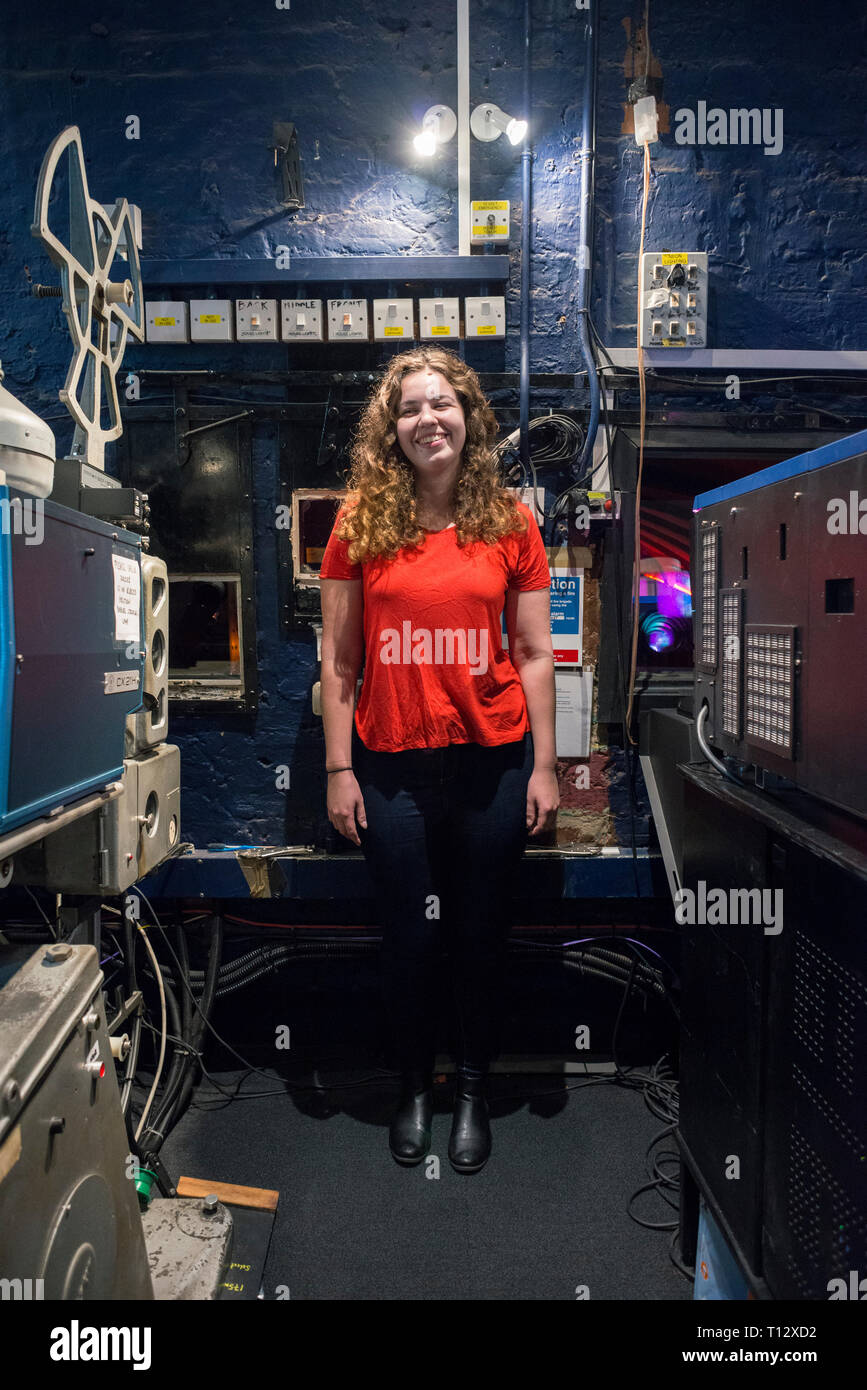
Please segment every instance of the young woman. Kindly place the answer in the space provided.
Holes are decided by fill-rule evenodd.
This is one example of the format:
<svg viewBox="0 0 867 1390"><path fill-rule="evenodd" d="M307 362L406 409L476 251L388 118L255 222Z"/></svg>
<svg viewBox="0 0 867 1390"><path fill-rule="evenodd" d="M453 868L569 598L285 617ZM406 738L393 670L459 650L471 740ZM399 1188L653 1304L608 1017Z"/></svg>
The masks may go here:
<svg viewBox="0 0 867 1390"><path fill-rule="evenodd" d="M501 485L491 449L498 425L474 372L452 352L425 347L395 355L365 408L353 445L349 487L326 548L320 572L323 618L321 688L326 750L328 816L337 830L362 849L376 890L381 928L383 993L402 1076L401 1100L390 1130L390 1150L400 1164L419 1163L429 1151L437 1013L435 984L443 937L450 950L460 1039L454 1119L448 1153L455 1170L476 1173L487 1161L491 1146L485 1082L498 1048L499 1017L512 891L526 840L552 828L559 803L555 766L555 686L549 615L550 577L542 538L533 514ZM358 709L353 713L362 655L366 662ZM509 648L503 650L501 624L504 606Z"/></svg>

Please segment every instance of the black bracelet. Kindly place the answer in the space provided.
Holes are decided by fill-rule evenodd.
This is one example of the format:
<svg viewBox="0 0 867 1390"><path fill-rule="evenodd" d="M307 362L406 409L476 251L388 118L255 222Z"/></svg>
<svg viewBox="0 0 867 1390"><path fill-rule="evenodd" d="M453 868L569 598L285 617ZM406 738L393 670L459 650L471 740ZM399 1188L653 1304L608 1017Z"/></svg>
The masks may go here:
<svg viewBox="0 0 867 1390"><path fill-rule="evenodd" d="M327 775L331 775L333 773L340 772L346 770L352 770L351 766L341 768L333 769L326 769Z"/></svg>

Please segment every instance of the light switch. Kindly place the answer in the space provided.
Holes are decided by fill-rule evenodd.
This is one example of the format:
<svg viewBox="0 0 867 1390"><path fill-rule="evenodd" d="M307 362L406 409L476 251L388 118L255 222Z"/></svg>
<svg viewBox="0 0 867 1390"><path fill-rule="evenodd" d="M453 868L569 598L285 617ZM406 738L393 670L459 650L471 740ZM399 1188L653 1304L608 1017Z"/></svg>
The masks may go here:
<svg viewBox="0 0 867 1390"><path fill-rule="evenodd" d="M278 341L277 300L256 300L237 300L235 304L236 316L236 336L238 341Z"/></svg>
<svg viewBox="0 0 867 1390"><path fill-rule="evenodd" d="M329 341L367 341L369 337L368 318L368 307L366 299L356 299L344 300L328 300L328 331Z"/></svg>
<svg viewBox="0 0 867 1390"><path fill-rule="evenodd" d="M467 339L486 336L491 337L505 337L506 314L505 313L505 297L476 297L465 299L465 332Z"/></svg>
<svg viewBox="0 0 867 1390"><path fill-rule="evenodd" d="M374 299L373 304L373 327L375 340L401 339L412 340L414 336L413 299Z"/></svg>
<svg viewBox="0 0 867 1390"><path fill-rule="evenodd" d="M460 338L460 304L458 298L440 298L434 299L427 298L419 300L419 339L450 338Z"/></svg>
<svg viewBox="0 0 867 1390"><path fill-rule="evenodd" d="M282 341L304 340L311 341L323 341L322 304L320 300L281 300Z"/></svg>

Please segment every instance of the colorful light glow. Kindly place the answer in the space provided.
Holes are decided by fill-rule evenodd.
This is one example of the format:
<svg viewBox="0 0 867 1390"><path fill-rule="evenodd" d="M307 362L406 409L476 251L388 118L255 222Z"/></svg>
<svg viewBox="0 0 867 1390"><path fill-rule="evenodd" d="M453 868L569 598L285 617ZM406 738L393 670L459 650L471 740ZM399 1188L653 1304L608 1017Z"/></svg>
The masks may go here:
<svg viewBox="0 0 867 1390"><path fill-rule="evenodd" d="M655 600L658 611L666 616L673 617L689 617L692 612L690 576L686 570L662 570L642 573L640 584L640 596Z"/></svg>
<svg viewBox="0 0 867 1390"><path fill-rule="evenodd" d="M676 633L673 625L660 613L650 615L643 621L641 626L651 650L658 653L666 650L674 645L676 638Z"/></svg>

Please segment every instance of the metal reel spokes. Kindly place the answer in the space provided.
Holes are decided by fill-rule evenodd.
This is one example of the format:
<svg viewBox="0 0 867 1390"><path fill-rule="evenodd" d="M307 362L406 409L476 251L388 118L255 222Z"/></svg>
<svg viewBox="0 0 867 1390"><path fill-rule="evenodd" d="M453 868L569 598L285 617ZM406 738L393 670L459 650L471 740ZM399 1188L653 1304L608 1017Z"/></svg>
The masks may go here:
<svg viewBox="0 0 867 1390"><path fill-rule="evenodd" d="M115 376L121 364L129 332L140 342L144 339L143 299L140 268L132 218L127 200L119 199L109 211L93 199L89 194L79 127L70 125L57 136L45 154L38 179L32 234L41 240L61 276L63 307L75 350L60 397L76 422L72 453L103 470L105 444L123 433ZM118 279L111 279L116 259ZM67 200L63 199L62 184L67 184Z"/></svg>

